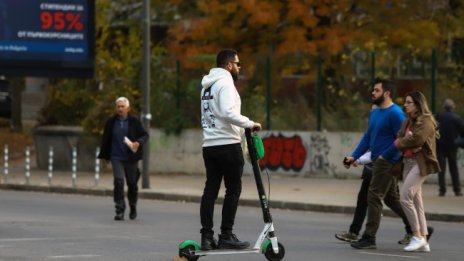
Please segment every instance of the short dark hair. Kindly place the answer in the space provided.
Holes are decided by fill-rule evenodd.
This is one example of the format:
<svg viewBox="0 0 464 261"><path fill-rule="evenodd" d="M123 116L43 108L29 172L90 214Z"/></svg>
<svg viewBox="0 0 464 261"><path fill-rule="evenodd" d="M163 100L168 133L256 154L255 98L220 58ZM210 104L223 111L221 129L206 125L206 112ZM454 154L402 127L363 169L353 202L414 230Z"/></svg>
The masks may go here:
<svg viewBox="0 0 464 261"><path fill-rule="evenodd" d="M234 60L235 56L239 54L238 53L236 50L230 49L223 49L225 50L221 50L217 55L216 61L217 67L225 67L229 62Z"/></svg>
<svg viewBox="0 0 464 261"><path fill-rule="evenodd" d="M381 78L375 78L374 83L374 85L379 84L381 84L384 92L389 91L391 93L393 92L394 88L394 83L390 80L385 79Z"/></svg>

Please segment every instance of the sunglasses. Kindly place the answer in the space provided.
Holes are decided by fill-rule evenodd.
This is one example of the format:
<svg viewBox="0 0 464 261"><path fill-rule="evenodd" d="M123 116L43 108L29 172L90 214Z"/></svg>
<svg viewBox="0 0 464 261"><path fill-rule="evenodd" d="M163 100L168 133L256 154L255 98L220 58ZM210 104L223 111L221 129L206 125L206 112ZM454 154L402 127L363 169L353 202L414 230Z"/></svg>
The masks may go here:
<svg viewBox="0 0 464 261"><path fill-rule="evenodd" d="M405 101L404 104L407 105L414 104L414 102L410 101Z"/></svg>
<svg viewBox="0 0 464 261"><path fill-rule="evenodd" d="M239 62L232 61L229 63L234 63L235 64L239 67L241 67L241 63Z"/></svg>

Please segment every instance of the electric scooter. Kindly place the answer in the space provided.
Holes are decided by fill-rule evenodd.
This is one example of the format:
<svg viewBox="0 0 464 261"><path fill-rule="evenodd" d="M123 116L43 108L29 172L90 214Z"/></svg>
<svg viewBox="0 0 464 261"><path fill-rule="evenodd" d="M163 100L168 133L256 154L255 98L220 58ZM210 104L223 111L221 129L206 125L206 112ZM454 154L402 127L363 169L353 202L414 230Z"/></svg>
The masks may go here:
<svg viewBox="0 0 464 261"><path fill-rule="evenodd" d="M278 242L269 208L268 201L263 185L260 168L258 164L258 160L264 157L264 148L261 138L256 133L252 133L250 128L245 129L245 134L247 146L249 152L258 193L264 221L264 227L252 248L242 249L238 250L234 249L221 249L205 251L200 250L200 245L196 242L192 240L183 241L179 246L179 257L183 257L189 261L195 261L199 259L199 257L214 255L226 255L262 253L268 261L278 261L282 260L285 254L284 246L279 242Z"/></svg>

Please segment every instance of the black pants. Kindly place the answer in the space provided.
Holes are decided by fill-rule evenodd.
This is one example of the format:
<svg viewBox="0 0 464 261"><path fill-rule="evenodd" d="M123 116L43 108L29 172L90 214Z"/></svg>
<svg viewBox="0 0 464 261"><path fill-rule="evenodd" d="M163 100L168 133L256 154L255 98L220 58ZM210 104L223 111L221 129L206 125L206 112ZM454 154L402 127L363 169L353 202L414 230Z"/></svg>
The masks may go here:
<svg viewBox="0 0 464 261"><path fill-rule="evenodd" d="M448 160L449 168L449 172L450 172L453 189L455 193L461 192L461 188L458 168L457 165L457 148L453 148L445 149L441 148L437 150L437 156L441 170L438 177L439 183L439 192L446 193L446 184L445 180L446 168L446 157Z"/></svg>
<svg viewBox="0 0 464 261"><path fill-rule="evenodd" d="M202 233L214 233L213 228L214 205L224 177L225 191L225 196L222 211L221 233L230 233L232 232L238 204L242 188L241 179L243 171L244 162L242 150L240 144L227 145L207 147L203 147L203 155L206 172L206 183L201 201L200 212L202 229L201 230Z"/></svg>
<svg viewBox="0 0 464 261"><path fill-rule="evenodd" d="M114 183L114 189L113 194L116 211L116 213L123 213L125 210L124 187L124 180L125 178L128 188L128 197L129 205L135 207L137 202L138 196L138 181L140 176L140 172L137 167L137 162L132 163L125 161L111 159L113 171Z"/></svg>
<svg viewBox="0 0 464 261"><path fill-rule="evenodd" d="M372 176L372 163L363 167L362 180L361 186L358 193L356 206L355 211L352 222L350 226L349 232L359 234L365 219L367 211L367 198L369 186Z"/></svg>

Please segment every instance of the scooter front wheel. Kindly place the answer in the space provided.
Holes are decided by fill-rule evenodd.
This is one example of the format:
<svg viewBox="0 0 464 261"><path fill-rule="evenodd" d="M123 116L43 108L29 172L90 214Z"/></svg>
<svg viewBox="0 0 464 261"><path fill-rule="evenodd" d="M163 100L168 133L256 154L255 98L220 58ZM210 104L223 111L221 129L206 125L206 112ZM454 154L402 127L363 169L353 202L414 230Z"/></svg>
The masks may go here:
<svg viewBox="0 0 464 261"><path fill-rule="evenodd" d="M195 247L191 245L187 246L185 248L179 249L179 257L183 257L187 259L189 261L197 261L199 258L199 256L194 255Z"/></svg>
<svg viewBox="0 0 464 261"><path fill-rule="evenodd" d="M277 254L273 252L272 244L268 244L265 250L265 252L264 254L267 260L272 261L279 261L283 259L285 254L285 249L283 245L279 242L278 245L279 252Z"/></svg>

